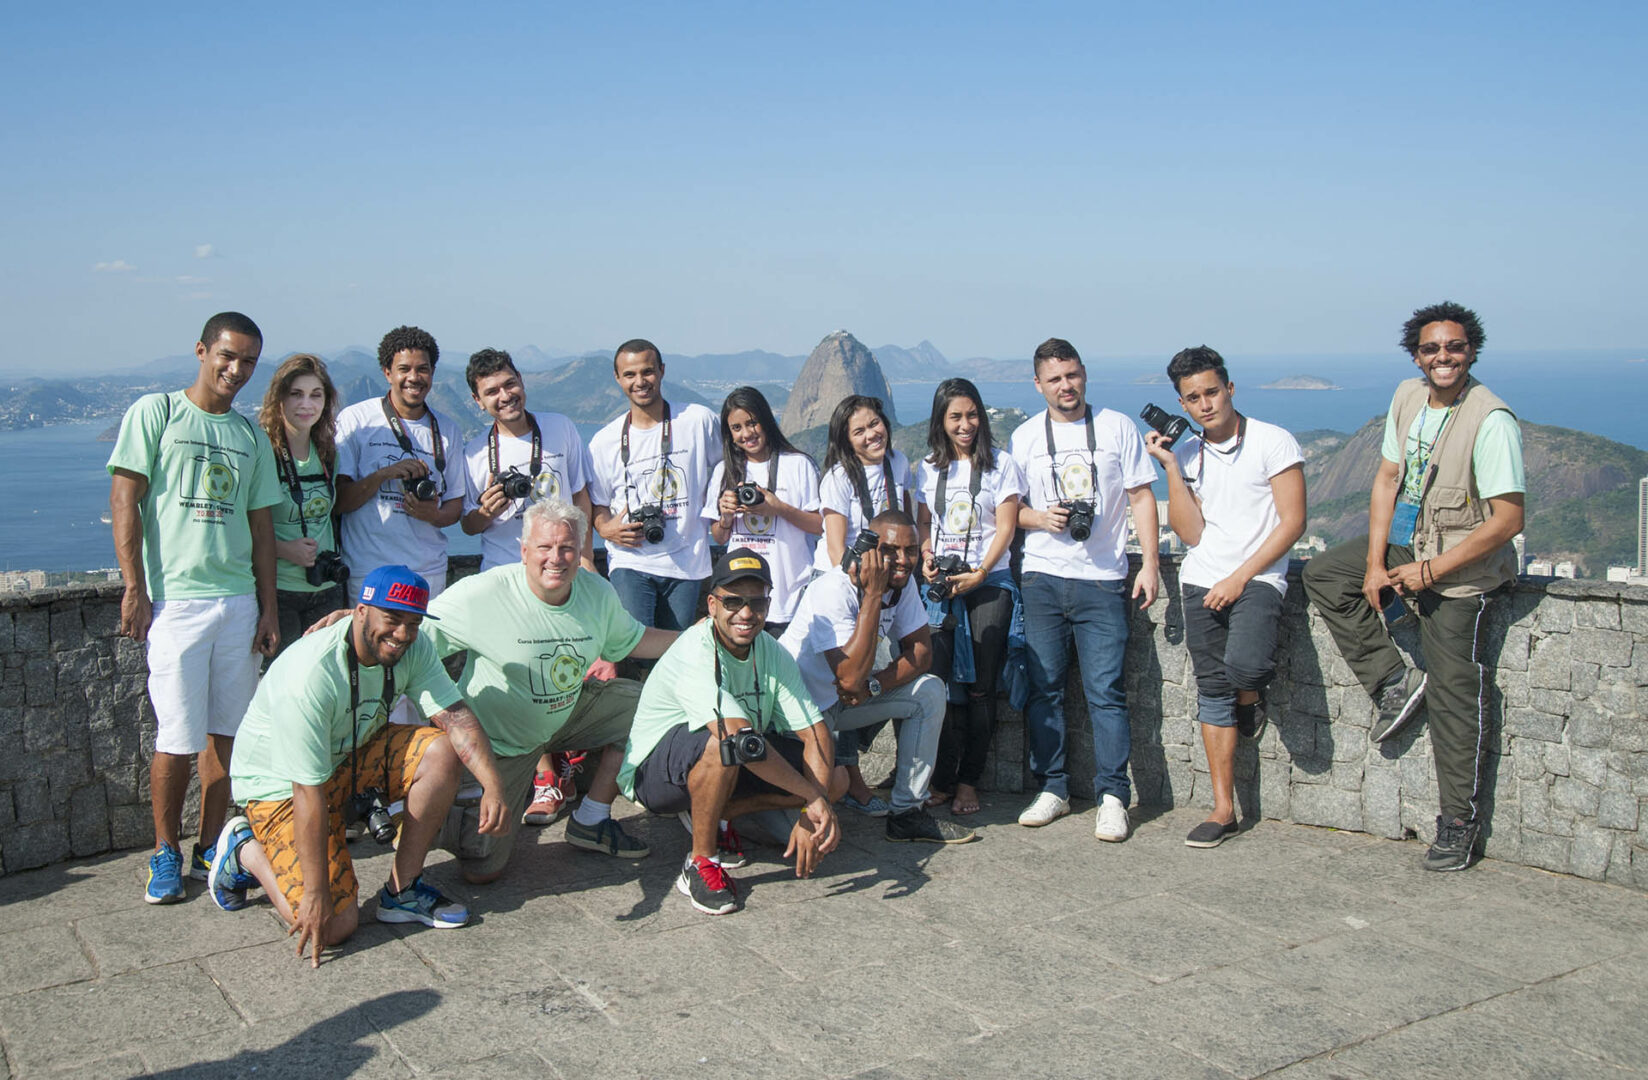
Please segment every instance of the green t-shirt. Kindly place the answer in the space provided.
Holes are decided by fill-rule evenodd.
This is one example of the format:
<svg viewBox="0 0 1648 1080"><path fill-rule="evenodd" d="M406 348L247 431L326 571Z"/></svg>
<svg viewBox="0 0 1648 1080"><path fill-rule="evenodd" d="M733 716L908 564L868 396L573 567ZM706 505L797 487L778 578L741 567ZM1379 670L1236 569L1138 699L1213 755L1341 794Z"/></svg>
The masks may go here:
<svg viewBox="0 0 1648 1080"><path fill-rule="evenodd" d="M272 449L266 437L239 413L213 414L196 407L181 390L143 396L127 410L107 466L111 474L119 468L145 477L149 484L140 505L143 530L143 562L151 600L227 597L255 593L248 511L276 506L281 499Z"/></svg>
<svg viewBox="0 0 1648 1080"><path fill-rule="evenodd" d="M1479 497L1486 499L1526 490L1520 431L1516 418L1505 410L1497 409L1486 416L1479 427L1473 449L1472 466ZM1387 411L1381 452L1384 459L1405 467L1401 497L1405 501L1418 503L1424 473L1419 467L1421 457L1426 459L1447 418L1448 408L1434 408L1427 405L1421 409L1406 434L1405 445L1399 450L1394 421L1394 410Z"/></svg>
<svg viewBox="0 0 1648 1080"><path fill-rule="evenodd" d="M597 658L616 662L631 654L646 629L623 608L612 585L599 575L579 570L566 603L557 607L543 602L527 585L524 566L517 562L465 578L443 592L429 607L439 621L425 624L424 631L441 657L468 650L467 661L457 684L500 757L535 753L566 723L579 699L587 669Z"/></svg>
<svg viewBox="0 0 1648 1080"><path fill-rule="evenodd" d="M293 784L318 785L325 783L352 752L357 732L360 745L366 744L388 721L382 698L384 678L382 666L359 666L359 710L352 719L346 642L354 621L347 619L295 641L273 664L263 678L236 735L230 769L234 801L291 799ZM394 667L396 696L407 694L428 717L449 708L463 700L422 632ZM378 782L363 776L361 788Z"/></svg>
<svg viewBox="0 0 1648 1080"><path fill-rule="evenodd" d="M759 732L802 732L823 719L806 689L795 659L767 633L758 634L749 657L741 661L716 645L711 622L706 618L682 633L657 663L643 687L617 782L626 797L634 798L634 772L672 728L685 722L691 731L714 724L718 695L714 672L718 650L722 677L719 704L722 716L744 718Z"/></svg>
<svg viewBox="0 0 1648 1080"><path fill-rule="evenodd" d="M320 551L336 551L332 515L335 493L333 485L329 482L318 453L312 447L310 456L295 462L302 504L293 503L291 486L276 471L280 490L284 497L272 512L276 541L302 540L306 523L308 537L318 542ZM277 588L295 592L316 592L330 585L314 586L308 583L304 567L281 559L277 563Z"/></svg>

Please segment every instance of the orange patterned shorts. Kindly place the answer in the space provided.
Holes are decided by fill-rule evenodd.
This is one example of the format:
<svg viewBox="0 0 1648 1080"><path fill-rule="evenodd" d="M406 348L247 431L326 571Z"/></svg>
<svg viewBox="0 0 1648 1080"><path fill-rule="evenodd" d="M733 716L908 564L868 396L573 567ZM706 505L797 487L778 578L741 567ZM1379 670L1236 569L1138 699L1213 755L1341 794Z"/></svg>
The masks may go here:
<svg viewBox="0 0 1648 1080"><path fill-rule="evenodd" d="M359 749L360 788L384 786L386 803L404 799L428 747L444 733L431 726L388 725ZM247 802L246 811L255 837L264 849L292 911L296 912L304 893L302 872L298 860L292 799ZM344 811L351 793L358 788L352 783L351 760L347 756L324 786L329 814L328 863L334 915L357 902L358 886L345 837Z"/></svg>

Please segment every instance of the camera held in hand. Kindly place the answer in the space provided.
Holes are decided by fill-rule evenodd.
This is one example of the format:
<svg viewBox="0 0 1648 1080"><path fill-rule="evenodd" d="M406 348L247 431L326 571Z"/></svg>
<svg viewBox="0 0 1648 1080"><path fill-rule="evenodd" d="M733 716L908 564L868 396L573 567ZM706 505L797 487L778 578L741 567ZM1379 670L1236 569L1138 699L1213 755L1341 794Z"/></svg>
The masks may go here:
<svg viewBox="0 0 1648 1080"><path fill-rule="evenodd" d="M665 516L663 507L659 504L646 504L631 512L630 518L632 522L641 525L645 542L655 544L663 542L665 534Z"/></svg>
<svg viewBox="0 0 1648 1080"><path fill-rule="evenodd" d="M949 599L954 593L954 576L970 572L970 568L959 555L947 554L934 557L934 571L928 585L928 594L931 599L941 601Z"/></svg>
<svg viewBox="0 0 1648 1080"><path fill-rule="evenodd" d="M1170 450L1189 427L1189 421L1184 417L1171 414L1152 403L1146 405L1139 416L1161 436L1161 445Z"/></svg>
<svg viewBox="0 0 1648 1080"><path fill-rule="evenodd" d="M438 490L436 482L428 476L403 479L402 483L403 491L412 497L421 501L432 501L437 498Z"/></svg>
<svg viewBox="0 0 1648 1080"><path fill-rule="evenodd" d="M337 551L321 551L316 554L314 563L305 569L305 578L309 585L319 588L331 584L345 585L349 576L349 568Z"/></svg>
<svg viewBox="0 0 1648 1080"><path fill-rule="evenodd" d="M875 549L879 543L879 537L874 531L867 529L861 529L851 545L844 553L841 565L844 570L849 570L860 561L863 554Z"/></svg>
<svg viewBox="0 0 1648 1080"><path fill-rule="evenodd" d="M1095 506L1090 500L1062 500L1059 505L1068 510L1067 528L1071 537L1078 542L1086 542L1090 537L1095 516Z"/></svg>
<svg viewBox="0 0 1648 1080"><path fill-rule="evenodd" d="M767 742L762 734L752 729L746 729L724 736L719 742L720 758L723 766L731 767L765 760L768 753Z"/></svg>
<svg viewBox="0 0 1648 1080"><path fill-rule="evenodd" d="M766 501L758 485L752 482L739 483L735 488L735 494L740 506L749 507L760 505Z"/></svg>
<svg viewBox="0 0 1648 1080"><path fill-rule="evenodd" d="M380 844L387 845L393 843L396 832L396 826L385 804L383 789L375 787L369 787L352 794L346 806L344 815L346 824L364 823L365 831Z"/></svg>
<svg viewBox="0 0 1648 1080"><path fill-rule="evenodd" d="M534 489L534 479L516 468L512 467L496 477L496 482L501 485L504 496L509 499L520 499L528 497Z"/></svg>

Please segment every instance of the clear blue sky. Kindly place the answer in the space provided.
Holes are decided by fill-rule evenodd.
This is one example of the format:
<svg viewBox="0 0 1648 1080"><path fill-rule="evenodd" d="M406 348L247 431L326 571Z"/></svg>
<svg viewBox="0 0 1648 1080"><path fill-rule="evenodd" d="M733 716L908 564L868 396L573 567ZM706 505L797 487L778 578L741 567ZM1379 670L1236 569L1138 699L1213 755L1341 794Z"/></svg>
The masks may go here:
<svg viewBox="0 0 1648 1080"><path fill-rule="evenodd" d="M1070 338L1088 355L1162 354L1203 339L1230 354L1383 351L1412 307L1447 296L1477 307L1500 349L1648 347L1648 305L1644 305L1648 4L1295 4L1067 5L477 5L67 5L10 5L0 20L0 321L0 369L49 372L115 366L186 351L207 314L236 307L260 321L273 351L371 344L391 325L414 321L455 347L605 348L638 334L681 354L759 348L798 354L843 326L871 345L932 340L950 356L1023 356L1050 333Z"/></svg>

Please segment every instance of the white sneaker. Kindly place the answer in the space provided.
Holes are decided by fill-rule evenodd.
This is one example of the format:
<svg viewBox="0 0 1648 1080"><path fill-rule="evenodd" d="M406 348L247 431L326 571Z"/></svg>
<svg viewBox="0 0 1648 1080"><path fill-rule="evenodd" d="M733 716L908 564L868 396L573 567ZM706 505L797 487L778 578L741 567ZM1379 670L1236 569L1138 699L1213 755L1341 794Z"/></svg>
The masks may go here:
<svg viewBox="0 0 1648 1080"><path fill-rule="evenodd" d="M1099 840L1109 842L1122 842L1128 838L1130 825L1127 809L1115 795L1105 794L1098 809L1094 835Z"/></svg>
<svg viewBox="0 0 1648 1080"><path fill-rule="evenodd" d="M1058 796L1050 792L1042 791L1035 799L1018 817L1018 825L1029 827L1040 827L1048 824L1070 812L1070 805L1067 799Z"/></svg>

